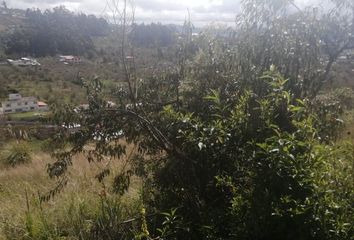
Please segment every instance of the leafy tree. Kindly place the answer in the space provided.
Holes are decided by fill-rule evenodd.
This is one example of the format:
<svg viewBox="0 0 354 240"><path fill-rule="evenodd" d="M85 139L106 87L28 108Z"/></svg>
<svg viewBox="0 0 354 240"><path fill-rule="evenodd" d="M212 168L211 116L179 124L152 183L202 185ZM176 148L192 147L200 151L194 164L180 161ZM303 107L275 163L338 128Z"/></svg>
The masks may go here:
<svg viewBox="0 0 354 240"><path fill-rule="evenodd" d="M176 29L171 26L162 25L161 23L156 24L152 23L148 25L142 24L134 24L132 31L130 34L130 38L132 42L135 46L141 46L148 47L157 46L162 47L171 46L174 42L176 38Z"/></svg>
<svg viewBox="0 0 354 240"><path fill-rule="evenodd" d="M347 181L342 175L338 180L338 190L331 182L336 174L328 149L332 147L331 141L323 141L317 119L320 113L313 107L313 100L330 76L332 66L339 54L352 46L350 15L342 15L305 10L289 13L289 7L294 6L291 1L273 1L243 0L244 12L240 17L237 31L230 30L222 37L205 32L196 40L192 38L189 21L185 23L184 41L179 43L178 68L163 75L153 76L139 86L134 66L125 60L126 32L122 33L120 54L128 90L116 93L118 103L114 106L108 103L102 92L102 83L96 78L91 81L83 81L88 95L89 108L75 111L69 106L55 111L55 120L63 127L54 140L62 149L56 152L57 161L48 167L49 175L61 181L67 178L67 170L72 163L72 156L80 152L87 154L88 161L99 161L106 157L119 158L127 154L122 140L136 145L140 150L129 166L115 178L113 190L121 196L128 189L130 176L133 172L144 179L143 201L151 210L164 211L177 208L185 227L172 230L175 239L350 239L354 230L349 226L352 221L353 209L349 202L353 194L352 188L344 188ZM352 147L348 148L336 157L350 156L344 166L352 166ZM143 237L148 238L163 233L163 229L147 231L144 223ZM86 150L85 144L94 144L95 150ZM110 172L106 169L97 178L102 179ZM82 127L73 132L69 129L78 124ZM343 199L335 197L336 190ZM350 168L346 173L351 178ZM323 26L324 21L332 23ZM340 12L337 7L333 11Z"/></svg>
<svg viewBox="0 0 354 240"><path fill-rule="evenodd" d="M48 10L43 12L38 9L28 9L26 12L26 16L27 20L26 25L18 27L11 33L10 32L5 40L6 52L8 54L17 54L19 55L28 54L36 56L40 56L53 55L58 53L65 54L84 54L95 49L92 41L92 37L105 35L108 31L108 24L104 19L99 19L92 15L88 16L84 14L76 15L63 7L56 7L52 11Z"/></svg>

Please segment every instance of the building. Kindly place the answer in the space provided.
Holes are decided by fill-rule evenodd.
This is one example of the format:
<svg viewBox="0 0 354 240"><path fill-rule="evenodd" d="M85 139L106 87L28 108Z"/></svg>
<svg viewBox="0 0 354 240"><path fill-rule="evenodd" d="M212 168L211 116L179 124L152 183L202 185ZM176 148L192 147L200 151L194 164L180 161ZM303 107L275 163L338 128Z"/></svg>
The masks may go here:
<svg viewBox="0 0 354 240"><path fill-rule="evenodd" d="M3 102L2 103L2 111L4 114L9 113L27 112L32 111L48 111L48 105L43 102L38 102L36 98L34 97L23 97L19 94L17 93L15 94L9 94L9 97L7 101Z"/></svg>
<svg viewBox="0 0 354 240"><path fill-rule="evenodd" d="M81 61L80 57L76 56L68 55L61 55L63 56L59 56L59 61L67 64L70 63L80 63Z"/></svg>
<svg viewBox="0 0 354 240"><path fill-rule="evenodd" d="M7 60L9 64L16 66L38 66L42 65L35 59L27 58L22 58L17 60L7 59Z"/></svg>
<svg viewBox="0 0 354 240"><path fill-rule="evenodd" d="M80 104L80 105L74 108L74 112L78 113L84 111L84 110L88 110L89 108L89 104Z"/></svg>
<svg viewBox="0 0 354 240"><path fill-rule="evenodd" d="M39 101L37 102L38 108L38 110L41 111L48 111L49 109L48 110L48 106L45 102Z"/></svg>

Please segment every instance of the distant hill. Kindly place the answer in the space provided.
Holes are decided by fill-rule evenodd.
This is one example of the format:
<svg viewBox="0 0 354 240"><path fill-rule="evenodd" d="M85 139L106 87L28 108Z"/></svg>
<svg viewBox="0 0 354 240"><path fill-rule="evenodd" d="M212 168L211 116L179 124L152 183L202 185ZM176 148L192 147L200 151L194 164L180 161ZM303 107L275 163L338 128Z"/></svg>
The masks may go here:
<svg viewBox="0 0 354 240"><path fill-rule="evenodd" d="M56 54L74 54L78 55L89 54L95 51L92 37L103 36L109 33L109 25L104 19L91 15L73 13L64 7L57 7L51 10L42 11L38 9L31 9L23 10L0 8L0 27L1 41L5 49L6 55L15 55L19 56L28 55L37 57L52 56Z"/></svg>
<svg viewBox="0 0 354 240"><path fill-rule="evenodd" d="M25 21L24 21L26 17L25 16L25 12L24 10L16 9L6 9L2 7L0 7L0 34L6 31L11 29L12 27L20 25L23 25Z"/></svg>

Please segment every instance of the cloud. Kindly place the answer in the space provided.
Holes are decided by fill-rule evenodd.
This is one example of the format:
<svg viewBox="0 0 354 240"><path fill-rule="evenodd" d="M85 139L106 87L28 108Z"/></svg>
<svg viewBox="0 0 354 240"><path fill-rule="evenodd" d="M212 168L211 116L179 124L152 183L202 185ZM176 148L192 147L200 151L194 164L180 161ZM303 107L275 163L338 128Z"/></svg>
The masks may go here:
<svg viewBox="0 0 354 240"><path fill-rule="evenodd" d="M236 14L240 12L241 8L240 4L241 0L134 0L134 4L136 11L136 21L143 22L181 23L184 21L189 12L192 20L196 25L201 24L206 24L210 22L221 22L230 23L234 22ZM93 14L101 16L109 9L105 0L7 0L8 6L10 7L26 9L36 7L34 8L46 9L61 5L65 6L69 9L76 12L81 12ZM301 6L317 3L320 0L297 0L296 2ZM110 2L114 0L106 0Z"/></svg>
<svg viewBox="0 0 354 240"><path fill-rule="evenodd" d="M17 8L24 9L31 8L48 9L61 5L68 6L66 7L71 8L75 5L77 5L85 2L85 0L36 0L6 0L8 6L13 8Z"/></svg>

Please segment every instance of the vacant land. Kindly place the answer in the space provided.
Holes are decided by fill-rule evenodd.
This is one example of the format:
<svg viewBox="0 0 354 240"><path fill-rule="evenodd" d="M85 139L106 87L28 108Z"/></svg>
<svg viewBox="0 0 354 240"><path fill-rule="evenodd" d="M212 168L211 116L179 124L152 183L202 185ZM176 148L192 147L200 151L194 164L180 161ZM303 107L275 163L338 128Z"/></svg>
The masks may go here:
<svg viewBox="0 0 354 240"><path fill-rule="evenodd" d="M119 171L125 163L125 159L114 159L111 163L108 159L102 162L89 164L85 156L81 155L74 159L73 167L68 176L69 180L67 185L62 192L48 202L40 202L39 196L47 193L55 187L56 181L49 178L46 172L47 164L53 162L53 158L43 151L43 142L34 141L30 141L32 162L14 167L7 167L0 163L0 200L1 204L0 219L0 239L27 239L25 234L33 234L29 239L40 239L43 237L50 239L55 239L61 235L68 235L68 239L80 231L84 234L97 221L96 217L100 212L102 201L109 199L113 201L116 197L110 194L109 186L112 181L112 177L108 177L103 183L99 183L95 176L101 171L107 167L108 161L113 168L111 174L113 175ZM130 210L125 213L124 217L128 218L133 217L138 213L140 181L134 177L129 192L121 200L122 207ZM62 232L65 228L67 233Z"/></svg>

